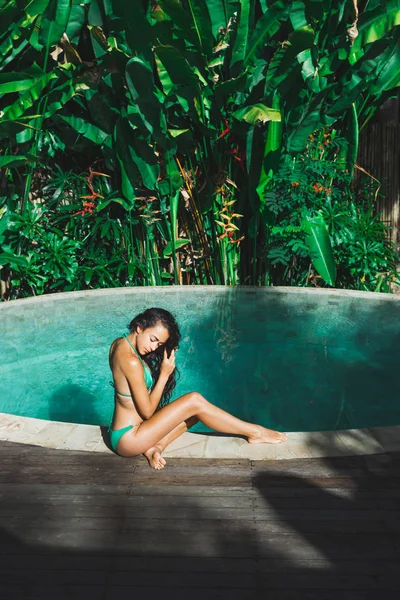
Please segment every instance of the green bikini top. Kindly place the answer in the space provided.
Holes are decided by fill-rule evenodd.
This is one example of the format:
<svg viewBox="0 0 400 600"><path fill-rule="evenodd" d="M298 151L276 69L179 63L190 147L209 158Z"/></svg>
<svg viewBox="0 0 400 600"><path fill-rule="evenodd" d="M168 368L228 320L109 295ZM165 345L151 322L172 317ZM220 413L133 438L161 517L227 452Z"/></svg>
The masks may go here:
<svg viewBox="0 0 400 600"><path fill-rule="evenodd" d="M146 386L149 392L153 385L153 380L151 372L149 367L142 359L134 346L133 346L128 337L129 334L125 333L124 336L138 358L143 367L144 371L144 377ZM117 391L113 382L109 382L114 388L116 393L121 396L131 398L131 395L123 394Z"/></svg>

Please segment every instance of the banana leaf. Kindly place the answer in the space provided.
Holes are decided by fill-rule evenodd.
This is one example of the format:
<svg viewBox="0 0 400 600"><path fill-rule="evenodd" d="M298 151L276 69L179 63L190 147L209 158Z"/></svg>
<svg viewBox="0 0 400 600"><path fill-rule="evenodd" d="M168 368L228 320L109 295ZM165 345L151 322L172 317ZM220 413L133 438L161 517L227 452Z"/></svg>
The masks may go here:
<svg viewBox="0 0 400 600"><path fill-rule="evenodd" d="M284 0L279 0L273 3L258 21L250 40L247 49L243 64L245 66L255 61L265 46L266 42L278 32L282 21L287 19L289 13L290 7Z"/></svg>
<svg viewBox="0 0 400 600"><path fill-rule="evenodd" d="M212 29L210 16L207 5L206 0L186 0L192 17L193 23L199 42L199 46L201 47L202 51L207 58L210 60L213 54L212 43Z"/></svg>
<svg viewBox="0 0 400 600"><path fill-rule="evenodd" d="M232 52L232 56L230 65L231 69L236 63L244 61L246 54L249 41L250 31L250 17L251 7L250 0L243 0L240 4L240 15L238 21L238 25L236 37Z"/></svg>
<svg viewBox="0 0 400 600"><path fill-rule="evenodd" d="M313 265L324 281L334 287L336 276L336 264L333 256L333 252L327 227L322 216L313 217L306 215L302 223L302 227L306 234L306 243L308 247L310 258Z"/></svg>
<svg viewBox="0 0 400 600"><path fill-rule="evenodd" d="M190 243L190 239L177 238L174 243L175 251L180 249L182 247ZM171 255L173 251L173 247L171 242L168 242L163 251L163 256L166 257L172 256Z"/></svg>
<svg viewBox="0 0 400 600"><path fill-rule="evenodd" d="M60 115L58 116L69 125L78 133L82 135L86 138L98 145L104 145L110 148L112 147L111 135L91 123L86 121L80 117Z"/></svg>
<svg viewBox="0 0 400 600"><path fill-rule="evenodd" d="M19 99L9 106L4 108L2 116L0 120L9 119L15 120L26 112L41 96L42 92L49 82L57 77L57 72L50 72L37 79L31 87L21 95Z"/></svg>
<svg viewBox="0 0 400 600"><path fill-rule="evenodd" d="M72 4L72 0L50 0L41 17L39 37L39 42L48 48L59 41L66 30Z"/></svg>
<svg viewBox="0 0 400 600"><path fill-rule="evenodd" d="M192 96L199 94L199 81L188 62L177 48L169 45L159 45L154 48L154 51L164 67L169 78L162 81L166 93L169 93L174 86L184 86L191 91Z"/></svg>
<svg viewBox="0 0 400 600"><path fill-rule="evenodd" d="M282 126L282 121L271 121L268 125L263 161L259 183L256 190L262 206L264 203L264 195L265 189L274 174L277 170L279 163L280 151L282 139L283 124ZM280 101L278 92L275 91L272 102L273 109L280 111Z"/></svg>
<svg viewBox="0 0 400 600"><path fill-rule="evenodd" d="M157 89L154 84L153 72L151 66L146 64L142 59L134 56L126 65L126 78L129 90L134 104L146 129L161 143L165 140L167 130L165 118L160 101L155 93Z"/></svg>
<svg viewBox="0 0 400 600"><path fill-rule="evenodd" d="M227 22L227 8L225 4L226 0L205 0L206 2L211 21L212 31L213 36L217 39L218 33L220 28L226 28Z"/></svg>
<svg viewBox="0 0 400 600"><path fill-rule="evenodd" d="M350 61L353 65L362 55L366 45L377 41L387 35L387 33L400 24L400 4L398 0L388 0L386 3L380 2L378 6L373 7L371 10L367 10L361 13L357 26L358 30L358 35L352 47L350 57Z"/></svg>
<svg viewBox="0 0 400 600"><path fill-rule="evenodd" d="M252 125L254 125L260 122L265 123L268 121L281 121L280 111L266 106L263 104L259 103L254 105L245 107L241 109L237 110L232 113L232 116L240 121L244 121Z"/></svg>
<svg viewBox="0 0 400 600"><path fill-rule="evenodd" d="M4 94L8 93L25 91L32 87L32 85L34 82L34 75L27 73L0 73L0 94Z"/></svg>
<svg viewBox="0 0 400 600"><path fill-rule="evenodd" d="M314 31L309 25L298 29L289 36L288 43L279 48L269 62L266 78L267 88L274 90L286 79L292 77L290 70L298 65L297 61L295 62L296 57L303 51L312 47L314 40Z"/></svg>
<svg viewBox="0 0 400 600"><path fill-rule="evenodd" d="M22 155L18 156L10 155L0 156L0 168L8 167L9 168L19 166L28 162L34 162L40 159L38 157L30 154Z"/></svg>
<svg viewBox="0 0 400 600"><path fill-rule="evenodd" d="M160 171L156 156L145 140L139 136L137 130L133 133L132 140L127 149L139 170L144 186L151 190L157 190Z"/></svg>

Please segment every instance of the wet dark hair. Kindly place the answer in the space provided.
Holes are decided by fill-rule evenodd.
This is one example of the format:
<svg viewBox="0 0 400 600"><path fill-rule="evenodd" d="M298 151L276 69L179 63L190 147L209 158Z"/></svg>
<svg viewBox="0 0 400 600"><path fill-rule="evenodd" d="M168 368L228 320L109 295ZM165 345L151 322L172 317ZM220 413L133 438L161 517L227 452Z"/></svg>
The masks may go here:
<svg viewBox="0 0 400 600"><path fill-rule="evenodd" d="M151 370L154 386L158 379L165 348L169 357L173 349L177 350L181 336L179 327L173 315L167 310L160 308L149 308L135 317L128 326L129 332L135 332L138 326L143 330L162 324L167 330L169 334L168 340L156 350L142 357ZM164 389L162 397L157 408L157 410L169 403L174 389L179 378L179 371L177 367L169 377Z"/></svg>

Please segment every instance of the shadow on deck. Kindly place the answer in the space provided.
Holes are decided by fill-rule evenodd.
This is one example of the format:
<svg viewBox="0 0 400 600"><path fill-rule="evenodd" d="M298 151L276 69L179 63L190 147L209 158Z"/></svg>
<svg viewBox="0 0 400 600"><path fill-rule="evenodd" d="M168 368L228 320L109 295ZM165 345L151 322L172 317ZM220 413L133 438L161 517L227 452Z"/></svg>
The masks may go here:
<svg viewBox="0 0 400 600"><path fill-rule="evenodd" d="M122 596L150 600L164 596L176 599L239 600L266 598L270 600L377 600L383 593L396 594L400 587L398 571L400 548L400 454L353 457L273 461L170 459L163 472L152 472L143 459L122 459L113 455L45 449L1 441L0 505L1 599L114 600Z"/></svg>

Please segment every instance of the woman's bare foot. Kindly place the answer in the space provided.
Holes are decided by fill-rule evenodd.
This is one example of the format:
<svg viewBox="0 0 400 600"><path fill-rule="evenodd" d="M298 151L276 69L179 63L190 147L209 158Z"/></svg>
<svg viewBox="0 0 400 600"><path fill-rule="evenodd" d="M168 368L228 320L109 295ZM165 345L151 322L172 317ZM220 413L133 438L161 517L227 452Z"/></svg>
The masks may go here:
<svg viewBox="0 0 400 600"><path fill-rule="evenodd" d="M158 446L154 446L144 453L144 455L148 461L150 466L156 470L162 470L166 464L165 459L161 455L161 450Z"/></svg>
<svg viewBox="0 0 400 600"><path fill-rule="evenodd" d="M287 433L280 432L265 428L261 426L256 426L259 432L255 432L254 435L248 437L248 442L253 444L264 443L268 443L277 444L286 441L287 437Z"/></svg>

